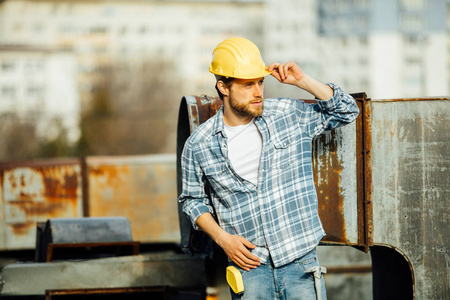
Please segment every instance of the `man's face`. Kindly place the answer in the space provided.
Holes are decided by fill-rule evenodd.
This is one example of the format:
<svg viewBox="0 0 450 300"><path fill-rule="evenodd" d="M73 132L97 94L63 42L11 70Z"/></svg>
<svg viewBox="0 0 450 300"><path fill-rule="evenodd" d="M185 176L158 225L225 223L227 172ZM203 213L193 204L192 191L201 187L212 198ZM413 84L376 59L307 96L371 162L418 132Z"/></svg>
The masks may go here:
<svg viewBox="0 0 450 300"><path fill-rule="evenodd" d="M262 115L263 111L263 106L264 102L263 95L263 84L264 78L248 79L235 79L230 87L229 92L229 101L231 109L237 114L244 116L258 117Z"/></svg>

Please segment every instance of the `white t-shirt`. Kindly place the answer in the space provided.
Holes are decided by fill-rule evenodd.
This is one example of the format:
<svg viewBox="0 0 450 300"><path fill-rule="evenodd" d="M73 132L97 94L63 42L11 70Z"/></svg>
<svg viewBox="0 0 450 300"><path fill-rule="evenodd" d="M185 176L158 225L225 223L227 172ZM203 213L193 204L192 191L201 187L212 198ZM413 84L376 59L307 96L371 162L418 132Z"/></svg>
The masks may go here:
<svg viewBox="0 0 450 300"><path fill-rule="evenodd" d="M262 137L253 119L252 121L245 125L233 126L229 126L225 124L225 132L228 138L228 156L235 171L243 178L257 185L258 179L258 175L262 146Z"/></svg>

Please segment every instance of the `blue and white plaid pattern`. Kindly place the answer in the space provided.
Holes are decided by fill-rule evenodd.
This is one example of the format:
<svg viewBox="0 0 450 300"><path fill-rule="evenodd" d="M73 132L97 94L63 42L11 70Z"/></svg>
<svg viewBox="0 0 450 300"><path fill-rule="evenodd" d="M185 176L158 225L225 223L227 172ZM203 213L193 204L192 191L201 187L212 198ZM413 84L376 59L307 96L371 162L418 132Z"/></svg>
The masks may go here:
<svg viewBox="0 0 450 300"><path fill-rule="evenodd" d="M334 91L334 96L327 100L314 103L306 103L300 100L284 98L264 100L264 114L254 120L263 138L263 145L257 186L239 176L234 170L227 156L227 139L224 129L223 108L214 116L198 127L186 142L182 155L182 193L178 200L183 203L183 210L190 218L195 229L200 229L195 225L196 220L201 214L209 212L216 218L221 227L229 233L242 236L258 247L251 252L261 259L261 263L268 263L270 254L275 266L282 266L310 252L325 235L318 213L318 202L314 184L311 158L312 152L312 139L324 131L336 128L354 121L359 114L359 110L354 99L337 86L330 84ZM208 192L208 182L211 187Z"/></svg>

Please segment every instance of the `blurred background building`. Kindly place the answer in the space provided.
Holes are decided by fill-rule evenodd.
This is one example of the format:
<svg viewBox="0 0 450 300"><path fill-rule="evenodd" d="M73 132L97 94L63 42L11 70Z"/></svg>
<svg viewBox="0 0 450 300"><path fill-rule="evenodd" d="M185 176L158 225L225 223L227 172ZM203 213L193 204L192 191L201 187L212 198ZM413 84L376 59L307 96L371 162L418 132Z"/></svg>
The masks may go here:
<svg viewBox="0 0 450 300"><path fill-rule="evenodd" d="M213 76L207 71L212 51L219 42L230 36L244 36L255 42L260 48L266 62L294 60L308 73L326 82L335 82L349 92L365 92L373 98L418 97L448 95L450 83L449 18L450 2L446 0L302 0L217 1L69 1L0 0L0 111L3 121L11 121L11 114L17 115L14 121L29 122L37 128L35 137L40 143L64 136L64 141L75 146L74 154L127 154L159 152L175 152L174 126L178 103L183 95L215 94ZM94 146L93 140L113 134L118 128L89 137L83 122L101 116L103 125L89 124L89 132L99 127L114 127L113 123L106 125L107 119L122 122L123 133L129 146L138 139L152 138L148 127L164 129L164 137L155 137L155 145L146 144L136 150L121 150L113 146L118 140L112 139L107 150ZM266 97L285 96L305 98L311 97L290 87L281 85L271 78L266 81ZM147 127L142 135L134 135L130 132ZM57 155L65 152L57 149L52 152ZM56 131L53 124L59 119L59 124ZM53 154L40 151L41 156ZM8 159L6 152L1 158ZM34 154L23 154L27 158Z"/></svg>
<svg viewBox="0 0 450 300"><path fill-rule="evenodd" d="M243 36L258 44L266 64L291 60L297 62L304 71L325 82L334 82L350 93L365 92L372 99L444 96L450 94L450 0L217 0L78 1L66 0L0 0L0 145L0 162L59 156L114 155L128 155L158 153L174 153L176 148L176 126L179 102L184 95L216 95L214 77L208 72L212 51L219 42L231 36ZM331 299L371 299L370 257L355 249L347 248L345 254L336 247L323 247L318 250L323 264L336 267L360 265L363 272L356 277L344 272L335 272L326 287ZM282 85L269 76L265 82L265 97L285 96L307 98L312 96L293 87Z"/></svg>

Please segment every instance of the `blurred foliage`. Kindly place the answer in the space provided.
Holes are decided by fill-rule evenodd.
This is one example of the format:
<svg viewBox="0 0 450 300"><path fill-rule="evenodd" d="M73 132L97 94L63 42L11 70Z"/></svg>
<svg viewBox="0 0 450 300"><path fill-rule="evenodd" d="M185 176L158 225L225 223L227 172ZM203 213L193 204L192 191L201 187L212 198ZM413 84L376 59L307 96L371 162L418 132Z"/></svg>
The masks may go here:
<svg viewBox="0 0 450 300"><path fill-rule="evenodd" d="M60 119L56 118L37 124L38 120L44 120L39 116L19 116L15 114L4 114L0 116L0 161L14 161L41 158L98 155L129 155L172 152L176 151L175 147L177 108L181 93L180 80L175 74L174 66L168 61L158 58L139 63L134 66L125 61L121 62L115 62L103 75L101 82L92 93L89 106L81 112L79 128L81 133L77 143L70 143L67 137L67 130Z"/></svg>
<svg viewBox="0 0 450 300"><path fill-rule="evenodd" d="M162 60L150 60L132 68L124 63L116 63L107 74L102 85L95 92L89 109L84 112L81 117L81 136L76 146L78 156L95 155L130 155L169 152L175 152L174 135L176 129L177 111L177 106L180 96L180 80L176 77L173 65L169 62Z"/></svg>
<svg viewBox="0 0 450 300"><path fill-rule="evenodd" d="M0 161L13 161L30 159L36 156L39 148L39 144L34 123L30 121L22 120L17 114L3 114L1 117L0 135L1 139L0 156Z"/></svg>
<svg viewBox="0 0 450 300"><path fill-rule="evenodd" d="M3 114L0 119L0 139L2 146L0 149L0 161L7 162L7 161L30 160L37 158L54 157L65 157L75 155L75 150L74 146L70 144L67 138L67 132L60 119L56 118L49 121L46 129L50 127L53 134L46 137L40 137L34 120L22 118L15 114Z"/></svg>

